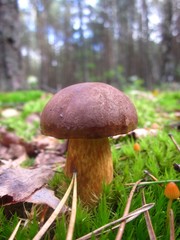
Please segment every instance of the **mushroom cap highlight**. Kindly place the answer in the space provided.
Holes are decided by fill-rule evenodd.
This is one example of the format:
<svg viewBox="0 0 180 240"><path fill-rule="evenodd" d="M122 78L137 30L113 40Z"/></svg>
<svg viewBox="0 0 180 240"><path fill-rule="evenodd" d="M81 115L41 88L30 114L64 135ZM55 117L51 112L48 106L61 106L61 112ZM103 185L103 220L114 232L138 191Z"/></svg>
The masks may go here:
<svg viewBox="0 0 180 240"><path fill-rule="evenodd" d="M44 135L49 135L60 139L95 138L101 138L126 133L135 129L137 125L137 115L135 107L130 100L124 93L113 87L107 84L98 82L87 82L85 83L79 83L65 88L56 93L50 100L45 107L41 115L41 130Z"/></svg>

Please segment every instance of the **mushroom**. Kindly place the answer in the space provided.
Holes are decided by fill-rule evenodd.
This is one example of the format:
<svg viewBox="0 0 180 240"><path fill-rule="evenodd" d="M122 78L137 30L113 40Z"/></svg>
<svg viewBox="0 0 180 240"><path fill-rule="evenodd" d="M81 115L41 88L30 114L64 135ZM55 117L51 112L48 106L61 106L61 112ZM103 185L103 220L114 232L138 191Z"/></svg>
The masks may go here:
<svg viewBox="0 0 180 240"><path fill-rule="evenodd" d="M108 184L113 180L113 166L110 146L108 137L119 134L124 134L135 129L137 125L137 115L135 107L126 95L117 89L107 84L98 82L85 82L72 85L61 90L52 97L45 107L41 115L41 130L44 135L48 135L60 139L68 139L68 145L67 158L65 168L65 173L68 177L72 176L73 172L77 172L77 176L78 194L81 200L86 204L92 204L97 201L102 191L103 183Z"/></svg>
<svg viewBox="0 0 180 240"><path fill-rule="evenodd" d="M165 196L169 199L167 207L167 219L169 222L169 217L170 213L173 200L178 199L180 196L180 191L177 185L173 182L169 182L166 186L164 192Z"/></svg>
<svg viewBox="0 0 180 240"><path fill-rule="evenodd" d="M180 192L178 186L173 182L169 182L166 186L164 192L164 193L167 198L172 200L177 199L180 197Z"/></svg>

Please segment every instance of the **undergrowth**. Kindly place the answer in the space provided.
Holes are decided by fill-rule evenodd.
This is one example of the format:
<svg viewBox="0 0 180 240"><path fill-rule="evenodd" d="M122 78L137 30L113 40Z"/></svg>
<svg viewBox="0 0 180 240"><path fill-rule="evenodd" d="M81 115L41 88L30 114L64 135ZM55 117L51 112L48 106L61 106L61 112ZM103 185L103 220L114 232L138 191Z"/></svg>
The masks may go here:
<svg viewBox="0 0 180 240"><path fill-rule="evenodd" d="M147 181L153 180L144 173L145 169L152 174L159 180L172 180L179 179L180 173L174 170L173 165L175 163L180 164L180 155L172 141L167 134L171 132L178 143L180 143L180 134L176 128L170 128L171 123L178 122L174 114L180 104L180 94L177 92L160 92L156 97L151 94L135 95L128 94L136 106L139 118L138 128L150 127L156 122L160 128L156 136L148 136L137 139L128 136L118 139L110 139L114 166L114 181L108 186L104 186L104 190L97 206L92 209L89 209L78 202L76 222L75 226L74 239L82 236L103 225L119 218L122 216L131 188L127 183L133 183L140 179ZM37 95L29 93L25 98L20 97L19 92L15 97L14 93L8 93L8 98L5 94L0 96L0 105L2 110L9 103L15 102L18 103L26 102L21 107L21 112L19 116L8 119L0 119L1 125L7 126L10 130L14 131L19 135L27 139L31 139L39 133L39 124L38 122L32 126L27 127L26 118L31 114L35 112L40 113L50 96L43 97L43 93L38 92ZM146 203L155 203L154 207L149 211L157 238L164 240L169 239L169 232L166 223L166 211L168 200L164 195L164 190L165 184L153 184L143 188L145 193ZM136 239L149 239L146 225L143 213L137 218L127 224L124 231L123 239L129 240ZM65 239L68 226L69 216L66 214L59 217L47 233L44 239ZM19 216L15 213L7 219L4 209L0 208L0 239L7 239L13 231L19 220ZM25 226L21 226L16 237L17 240L26 239L32 239L38 230L38 218L35 211L33 217ZM61 198L66 190L63 186L63 182L68 181L65 177L63 171L56 173L49 183L49 188L53 189L57 197ZM177 200L173 202L173 208L175 219L176 239L180 239L180 202ZM142 187L139 187L134 195L131 207L132 211L142 206ZM99 240L108 239L115 239L118 230L114 230L99 236ZM138 152L134 151L133 146L136 140L142 149ZM97 239L93 235L91 239Z"/></svg>

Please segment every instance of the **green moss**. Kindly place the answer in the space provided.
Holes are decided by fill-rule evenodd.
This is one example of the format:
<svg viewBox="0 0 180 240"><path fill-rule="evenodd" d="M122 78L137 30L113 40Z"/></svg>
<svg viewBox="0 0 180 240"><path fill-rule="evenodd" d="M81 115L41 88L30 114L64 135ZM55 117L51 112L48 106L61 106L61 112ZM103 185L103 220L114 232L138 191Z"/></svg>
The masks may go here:
<svg viewBox="0 0 180 240"><path fill-rule="evenodd" d="M36 100L40 98L43 94L43 92L38 90L32 90L30 91L19 91L11 92L1 93L0 96L0 106L4 106L2 107L9 106L13 106L17 104L24 104L24 103L32 100Z"/></svg>

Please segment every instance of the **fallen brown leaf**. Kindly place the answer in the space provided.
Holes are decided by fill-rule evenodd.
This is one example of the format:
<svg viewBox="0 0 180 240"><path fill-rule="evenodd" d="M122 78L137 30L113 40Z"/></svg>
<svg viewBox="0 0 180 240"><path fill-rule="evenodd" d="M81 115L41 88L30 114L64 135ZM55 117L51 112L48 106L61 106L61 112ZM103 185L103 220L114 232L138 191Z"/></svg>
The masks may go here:
<svg viewBox="0 0 180 240"><path fill-rule="evenodd" d="M60 156L55 152L52 152L44 151L37 155L37 157L35 159L35 164L36 166L45 165L50 165L59 164L59 166L64 166L66 159L64 157Z"/></svg>
<svg viewBox="0 0 180 240"><path fill-rule="evenodd" d="M43 166L41 168L31 169L26 169L18 167L19 168L9 168L4 171L4 172L0 174L0 197L1 205L12 204L18 202L24 202L28 198L37 190L43 187L48 180L53 176L53 170L47 167Z"/></svg>
<svg viewBox="0 0 180 240"><path fill-rule="evenodd" d="M41 135L38 135L33 141L38 147L38 148L42 149L51 150L58 151L56 152L60 155L63 155L67 150L67 140L66 140L62 142L61 142L57 139L53 137Z"/></svg>
<svg viewBox="0 0 180 240"><path fill-rule="evenodd" d="M11 144L19 144L21 140L17 135L11 132L8 132L6 128L2 127L0 127L0 143L5 146L7 147Z"/></svg>
<svg viewBox="0 0 180 240"><path fill-rule="evenodd" d="M1 145L6 147L9 148L13 145L18 145L23 146L27 154L31 157L36 156L39 152L40 151L37 146L34 142L27 142L21 138L16 135L15 133L11 132L9 132L6 128L2 127L0 127L0 143ZM11 157L11 159L15 159L16 157L16 155L15 155ZM14 155L16 151L13 151Z"/></svg>
<svg viewBox="0 0 180 240"><path fill-rule="evenodd" d="M154 129L148 128L149 129L143 128L137 128L139 129L135 129L132 133L133 137L137 139L138 138L140 138L145 137L150 135L151 136L156 136L158 132L158 129Z"/></svg>
<svg viewBox="0 0 180 240"><path fill-rule="evenodd" d="M122 134L114 136L113 135L113 139L117 140L118 139L122 137L128 136L132 136L136 139L148 136L150 135L151 136L155 136L157 135L159 131L158 129L148 128L138 128L132 131L127 134Z"/></svg>
<svg viewBox="0 0 180 240"><path fill-rule="evenodd" d="M25 154L25 149L22 145L16 144L10 144L9 147L3 146L1 143L0 146L0 159L3 160L13 160L18 158Z"/></svg>
<svg viewBox="0 0 180 240"><path fill-rule="evenodd" d="M48 180L52 177L54 173L52 169L52 165L57 164L59 166L63 166L65 162L65 158L61 156L66 152L67 148L67 141L61 142L56 139L51 137L47 137L40 135L30 142L25 141L12 132L9 132L5 127L0 127L0 196L0 205L5 206L5 205L14 206L20 203L27 204L31 203L40 204L44 204L54 209L56 208L60 201L54 194L54 192L44 187ZM30 157L35 157L35 161L36 169L29 169L21 168L20 165ZM67 211L67 207L63 207L63 212ZM35 119L33 115L32 121Z"/></svg>
<svg viewBox="0 0 180 240"><path fill-rule="evenodd" d="M13 132L9 132L6 128L2 127L0 127L0 159L15 159L25 152L26 152L29 157L35 157L43 150L49 149L50 150L54 150L56 153L56 155L63 155L67 150L67 141L62 142L62 143L58 140L52 137L46 137L42 135L40 135L30 142L28 142L23 139L19 137L14 133ZM18 150L12 149L12 152L10 148L15 148L14 147L19 148ZM20 148L22 152L21 154L19 150ZM3 148L6 147L7 149Z"/></svg>
<svg viewBox="0 0 180 240"><path fill-rule="evenodd" d="M11 159L7 160L9 159L5 160L6 159L2 160L4 159L1 160L1 164L3 164L0 168L0 174L2 174L5 170L6 169L11 168L15 168L20 166L27 158L27 157L26 153L22 154L21 156L14 160Z"/></svg>
<svg viewBox="0 0 180 240"><path fill-rule="evenodd" d="M26 202L38 204L45 204L49 206L54 209L56 208L60 201L60 200L55 196L53 191L44 187L34 192L31 196L26 199Z"/></svg>
<svg viewBox="0 0 180 240"><path fill-rule="evenodd" d="M37 145L42 149L42 148L45 149L43 148L50 149L56 149L59 144L60 144L59 140L53 137L41 135L39 135L35 138L34 138L33 142Z"/></svg>

